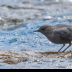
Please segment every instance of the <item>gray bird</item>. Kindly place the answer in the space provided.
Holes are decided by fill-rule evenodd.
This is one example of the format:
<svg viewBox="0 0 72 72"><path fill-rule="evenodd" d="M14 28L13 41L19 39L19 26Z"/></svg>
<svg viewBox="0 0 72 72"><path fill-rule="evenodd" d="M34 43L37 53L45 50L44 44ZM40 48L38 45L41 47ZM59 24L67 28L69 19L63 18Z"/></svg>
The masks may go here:
<svg viewBox="0 0 72 72"><path fill-rule="evenodd" d="M49 25L44 25L39 28L40 29L33 31L36 32L40 32L46 36L50 41L56 44L63 44L63 45L59 50L58 52L60 52L60 51L65 45L65 44L69 43L69 45L66 49L61 52L63 52L71 46L72 36L72 25L60 24L58 24L53 26Z"/></svg>

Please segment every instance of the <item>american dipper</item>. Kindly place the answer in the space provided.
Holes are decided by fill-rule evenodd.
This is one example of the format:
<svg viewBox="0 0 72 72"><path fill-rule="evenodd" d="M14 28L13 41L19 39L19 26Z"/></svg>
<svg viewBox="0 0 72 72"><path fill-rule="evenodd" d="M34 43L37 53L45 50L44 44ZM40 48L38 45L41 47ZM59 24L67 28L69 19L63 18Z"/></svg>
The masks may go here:
<svg viewBox="0 0 72 72"><path fill-rule="evenodd" d="M40 32L46 36L50 41L56 44L63 44L63 45L59 50L58 52L60 52L60 51L65 45L65 44L69 43L69 45L66 49L61 52L63 52L71 46L72 36L72 25L60 24L58 24L53 26L49 25L44 25L39 28L40 29L33 31L36 32Z"/></svg>

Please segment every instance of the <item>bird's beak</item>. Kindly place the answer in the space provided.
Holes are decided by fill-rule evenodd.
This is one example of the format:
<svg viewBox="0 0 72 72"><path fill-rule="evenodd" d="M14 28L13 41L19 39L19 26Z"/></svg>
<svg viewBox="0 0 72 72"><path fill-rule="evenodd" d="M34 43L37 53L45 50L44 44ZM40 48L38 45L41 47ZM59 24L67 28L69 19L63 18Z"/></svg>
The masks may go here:
<svg viewBox="0 0 72 72"><path fill-rule="evenodd" d="M34 30L36 31L32 31L35 32L39 32L39 30Z"/></svg>

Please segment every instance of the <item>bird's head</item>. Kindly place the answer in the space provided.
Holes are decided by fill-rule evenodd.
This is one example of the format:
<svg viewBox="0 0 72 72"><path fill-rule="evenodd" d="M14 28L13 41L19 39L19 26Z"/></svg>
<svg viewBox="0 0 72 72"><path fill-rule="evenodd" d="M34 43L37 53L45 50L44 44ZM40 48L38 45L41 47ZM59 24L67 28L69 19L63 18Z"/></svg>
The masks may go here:
<svg viewBox="0 0 72 72"><path fill-rule="evenodd" d="M33 31L36 32L40 32L44 34L48 32L49 32L52 27L51 25L45 25L41 26L38 30Z"/></svg>

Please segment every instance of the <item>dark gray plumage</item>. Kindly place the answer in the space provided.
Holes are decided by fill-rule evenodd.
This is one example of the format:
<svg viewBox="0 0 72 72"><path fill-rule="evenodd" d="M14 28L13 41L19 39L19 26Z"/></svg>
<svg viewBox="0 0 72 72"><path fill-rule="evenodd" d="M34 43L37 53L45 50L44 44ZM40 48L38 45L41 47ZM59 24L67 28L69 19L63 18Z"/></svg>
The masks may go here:
<svg viewBox="0 0 72 72"><path fill-rule="evenodd" d="M56 44L63 44L63 45L59 50L58 52L60 52L60 50L64 47L66 43L69 43L69 45L66 49L61 52L63 52L71 46L72 36L72 25L60 24L58 24L53 26L49 25L44 25L39 28L39 30L35 30L34 32L40 32L46 36L50 41Z"/></svg>

